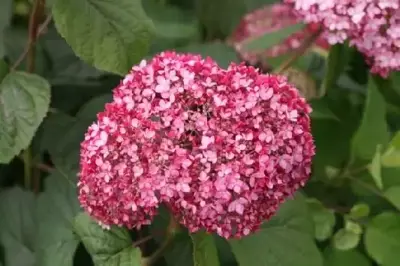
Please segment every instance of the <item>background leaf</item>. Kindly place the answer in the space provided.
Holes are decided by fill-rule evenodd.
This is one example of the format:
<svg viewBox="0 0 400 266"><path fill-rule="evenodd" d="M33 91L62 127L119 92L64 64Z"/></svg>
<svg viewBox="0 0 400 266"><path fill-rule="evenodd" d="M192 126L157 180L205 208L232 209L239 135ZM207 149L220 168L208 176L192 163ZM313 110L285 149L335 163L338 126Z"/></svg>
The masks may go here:
<svg viewBox="0 0 400 266"><path fill-rule="evenodd" d="M10 266L33 266L35 263L35 257L34 253L36 248L35 246L36 230L37 225L34 212L36 202L33 193L21 189L21 188L16 187L6 191L2 191L0 197L0 243L4 246L5 260L5 265Z"/></svg>
<svg viewBox="0 0 400 266"><path fill-rule="evenodd" d="M0 58L3 57L4 53L5 53L4 42L6 38L4 38L4 34L3 32L6 27L9 26L12 16L13 0L4 0L0 2Z"/></svg>
<svg viewBox="0 0 400 266"><path fill-rule="evenodd" d="M315 231L314 236L316 240L322 241L326 240L331 237L336 221L336 219L333 211L326 208L322 205L322 203L315 199L308 199L307 202L310 212L314 222L315 227Z"/></svg>
<svg viewBox="0 0 400 266"><path fill-rule="evenodd" d="M69 1L55 0L53 4L52 11L57 29L60 33L67 41L77 55L87 62L103 70L123 75L129 71L133 64L137 63L145 54L148 48L150 39L154 26L144 13L140 0L73 0Z"/></svg>
<svg viewBox="0 0 400 266"><path fill-rule="evenodd" d="M377 145L376 150L376 152L371 163L368 167L368 169L376 185L379 189L383 189L382 173L381 168L381 146L379 145Z"/></svg>
<svg viewBox="0 0 400 266"><path fill-rule="evenodd" d="M165 262L170 266L195 266L193 257L194 253L193 246L193 241L187 231L180 229L175 235L171 242L168 246L164 254ZM165 235L160 235L160 232L165 232L169 226L170 218L170 213L165 206L160 206L158 215L154 219L151 225L151 232L155 237L156 242L160 245L165 241Z"/></svg>
<svg viewBox="0 0 400 266"><path fill-rule="evenodd" d="M324 266L370 266L372 265L371 261L369 261L367 257L360 252L356 250L351 250L343 251L332 248L327 248L324 252Z"/></svg>
<svg viewBox="0 0 400 266"><path fill-rule="evenodd" d="M308 213L304 200L300 197L295 200L287 201L280 209L277 215L264 225L261 231L238 240L231 240L230 243L232 250L236 257L240 266L245 266L260 265L258 266L276 265L289 266L294 265L303 266L318 266L322 265L322 258L312 238L313 234L313 228L311 218Z"/></svg>
<svg viewBox="0 0 400 266"><path fill-rule="evenodd" d="M385 102L378 90L374 80L370 77L368 84L368 91L362 121L353 139L352 148L353 146L353 154L361 159L365 159L369 160L372 159L375 153L377 145L386 145L389 137L388 133L388 129L386 121L386 111Z"/></svg>
<svg viewBox="0 0 400 266"><path fill-rule="evenodd" d="M122 228L112 227L109 231L102 228L85 213L81 213L75 218L74 227L76 232L91 255L95 264L95 265L108 266L123 266L134 265L140 266L142 259L140 250L132 246L132 241L128 231Z"/></svg>
<svg viewBox="0 0 400 266"><path fill-rule="evenodd" d="M199 54L205 57L209 56L217 62L221 67L226 68L232 62L240 62L234 50L230 47L225 44L218 42L213 43L195 44L175 49L179 52L187 52Z"/></svg>
<svg viewBox="0 0 400 266"><path fill-rule="evenodd" d="M384 153L381 158L381 162L383 166L390 167L400 167L400 132L397 132L392 139L387 149Z"/></svg>
<svg viewBox="0 0 400 266"><path fill-rule="evenodd" d="M0 142L0 163L7 163L23 149L29 145L36 131L46 114L48 110L50 102L50 86L46 80L36 75L22 72L12 72L7 75L0 84L0 133L1 137Z"/></svg>
<svg viewBox="0 0 400 266"><path fill-rule="evenodd" d="M193 243L193 257L195 266L219 266L219 260L216 246L212 235L205 232L198 232L191 235Z"/></svg>
<svg viewBox="0 0 400 266"><path fill-rule="evenodd" d="M330 47L329 54L326 63L326 71L321 87L321 92L325 93L327 90L335 87L339 77L345 69L349 61L349 56L350 48L345 44L337 44Z"/></svg>
<svg viewBox="0 0 400 266"><path fill-rule="evenodd" d="M379 264L381 264L385 261L394 259L398 257L396 251L400 249L400 215L396 213L390 212L383 212L372 219L370 223L368 224L364 241L366 249L369 255Z"/></svg>
<svg viewBox="0 0 400 266"><path fill-rule="evenodd" d="M319 100L314 100L310 101L310 102L313 110L311 114L311 117L315 119L328 119L339 120L338 118L329 108L323 101Z"/></svg>
<svg viewBox="0 0 400 266"><path fill-rule="evenodd" d="M73 266L73 259L79 240L73 231L73 226L74 218L80 210L79 204L77 199L76 186L76 174L72 172L67 173L57 170L48 177L45 184L45 192L39 196L37 206L37 213L39 226L37 244L37 265L44 266L58 265L61 266Z"/></svg>
<svg viewBox="0 0 400 266"><path fill-rule="evenodd" d="M399 210L400 210L400 186L394 186L389 188L384 192L384 196Z"/></svg>
<svg viewBox="0 0 400 266"><path fill-rule="evenodd" d="M43 50L48 59L51 69L48 74L49 79L52 84L68 83L71 79L75 80L85 80L99 78L105 73L89 65L76 56L73 51L64 39L60 35L57 31L54 26L51 26L45 35L40 39Z"/></svg>
<svg viewBox="0 0 400 266"><path fill-rule="evenodd" d="M200 22L194 14L194 11L180 8L155 0L142 0L142 3L147 15L151 18L155 26L155 37L152 42L150 50L151 54L169 49L183 46L201 39Z"/></svg>
<svg viewBox="0 0 400 266"><path fill-rule="evenodd" d="M341 250L349 250L355 248L358 244L361 239L361 238L360 234L347 229L348 228L342 228L337 231L334 236L333 241L335 248Z"/></svg>
<svg viewBox="0 0 400 266"><path fill-rule="evenodd" d="M276 31L264 35L254 40L251 40L245 41L245 48L248 50L264 50L269 48L280 43L291 35L303 29L304 28L304 24L300 23L292 25L291 25Z"/></svg>

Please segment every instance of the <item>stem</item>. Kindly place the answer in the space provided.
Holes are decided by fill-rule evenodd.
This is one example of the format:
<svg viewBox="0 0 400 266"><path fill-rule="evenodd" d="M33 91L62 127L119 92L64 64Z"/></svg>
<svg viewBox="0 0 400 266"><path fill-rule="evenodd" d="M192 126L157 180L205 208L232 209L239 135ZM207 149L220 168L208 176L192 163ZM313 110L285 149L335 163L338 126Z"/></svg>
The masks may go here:
<svg viewBox="0 0 400 266"><path fill-rule="evenodd" d="M307 37L300 47L294 51L293 55L290 57L277 68L274 72L274 73L279 74L281 74L287 69L300 57L311 47L315 41L320 35L322 31L321 29Z"/></svg>
<svg viewBox="0 0 400 266"><path fill-rule="evenodd" d="M383 195L381 191L380 191L373 186L361 180L350 175L348 175L344 176L350 180L355 182L377 196L378 196L387 200L387 198Z"/></svg>
<svg viewBox="0 0 400 266"><path fill-rule="evenodd" d="M155 263L153 262L156 262L160 255L162 255L172 241L176 233L176 230L179 226L175 220L175 219L171 213L169 225L166 233L166 237L164 241L158 249L149 257L144 259L145 261L144 265L150 265Z"/></svg>
<svg viewBox="0 0 400 266"><path fill-rule="evenodd" d="M55 169L51 166L43 163L37 163L39 164L35 164L34 167L38 169L48 173L52 173Z"/></svg>
<svg viewBox="0 0 400 266"><path fill-rule="evenodd" d="M33 185L33 190L35 193L39 193L40 192L41 184L41 172L37 167L33 167L32 171L33 173L32 177Z"/></svg>
<svg viewBox="0 0 400 266"><path fill-rule="evenodd" d="M37 31L35 42L34 42L31 44L28 38L28 42L26 45L25 49L21 55L20 55L11 68L11 70L16 70L18 67L24 60L27 56L30 51L33 50L32 47L33 49L32 45L35 44L39 36L40 36L47 30L48 26L52 20L52 17L50 13L46 18L45 20L40 26Z"/></svg>
<svg viewBox="0 0 400 266"><path fill-rule="evenodd" d="M55 170L55 168L51 166L44 163L32 163L31 166L31 168L35 168L44 172L51 173ZM24 156L24 152L17 157L23 161L25 161Z"/></svg>
<svg viewBox="0 0 400 266"><path fill-rule="evenodd" d="M32 73L34 72L35 64L35 55L36 50L34 49L35 45L38 35L39 21L43 16L45 9L45 0L35 0L33 6L30 16L28 30L28 42L26 47L27 55L27 72ZM29 147L23 152L24 168L25 172L24 177L25 186L29 189L31 185L32 173L32 161L31 148ZM35 187L37 187L38 180L34 180ZM35 194L36 193L40 192L35 188L34 190ZM15 69L13 65L12 69Z"/></svg>
<svg viewBox="0 0 400 266"><path fill-rule="evenodd" d="M27 57L27 72L31 72L30 73L34 72L35 64L35 44L37 40L40 20L42 18L45 11L45 0L35 0L33 6L33 8L30 15L28 31Z"/></svg>
<svg viewBox="0 0 400 266"><path fill-rule="evenodd" d="M29 190L31 187L32 171L32 158L30 148L28 147L27 149L23 151L22 157L24 162L24 182L25 188Z"/></svg>
<svg viewBox="0 0 400 266"><path fill-rule="evenodd" d="M148 235L148 236L142 238L137 241L133 242L133 246L136 247L140 247L141 244L145 243L153 238L153 236L152 235Z"/></svg>

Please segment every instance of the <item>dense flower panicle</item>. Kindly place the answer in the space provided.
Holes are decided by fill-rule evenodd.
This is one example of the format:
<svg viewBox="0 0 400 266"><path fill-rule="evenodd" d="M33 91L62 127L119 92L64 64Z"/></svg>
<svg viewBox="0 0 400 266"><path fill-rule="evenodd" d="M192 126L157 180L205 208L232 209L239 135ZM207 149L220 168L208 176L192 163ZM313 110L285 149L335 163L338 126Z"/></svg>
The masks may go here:
<svg viewBox="0 0 400 266"><path fill-rule="evenodd" d="M293 34L281 43L263 51L250 51L246 50L245 45L248 40L263 36L263 35L277 31L296 24L299 22L299 18L294 14L293 9L290 5L279 3L275 4L267 5L263 7L245 15L231 37L231 42L242 58L251 64L254 65L260 61L261 57L275 57L283 55L299 47L307 36L319 30L319 25L315 23L310 23L302 30ZM321 49L325 50L329 50L329 45L324 38L317 38L315 45Z"/></svg>
<svg viewBox="0 0 400 266"><path fill-rule="evenodd" d="M227 238L234 236L239 237L246 235L258 228L262 222L270 218L282 202L304 184L309 177L311 161L314 151L308 116L310 109L303 99L299 97L297 90L287 83L285 78L269 75L261 75L252 67L232 64L227 71L221 71L214 76L209 84L213 89L207 101L207 127L196 129L196 138L199 145L193 146L189 157L185 156L181 160L190 159L190 164L181 173L193 181L189 182L190 192L177 194L171 202L172 208L183 224L192 232L203 228Z"/></svg>
<svg viewBox="0 0 400 266"><path fill-rule="evenodd" d="M287 3L290 3L301 17L307 22L312 23L322 23L326 29L325 36L331 44L341 43L348 39L352 45L355 45L366 57L367 61L371 66L371 72L380 74L385 77L392 71L400 70L400 0L334 0L330 1L322 0L283 0Z"/></svg>
<svg viewBox="0 0 400 266"><path fill-rule="evenodd" d="M177 91L192 85L195 71L204 72L204 76L208 76L209 71L217 71L217 66L211 59L203 60L197 56L176 55L172 53L166 53L162 56L156 57L149 66L144 60L139 66L134 66L132 70L114 90L113 102L106 105L105 111L98 115L98 121L89 128L81 145L79 196L80 204L105 227L113 224L139 228L143 225L149 224L154 216L162 198L170 196L175 192L175 187L165 181L178 172L164 173L164 165L169 159L168 151L176 149L163 129L169 122L175 130L176 118L183 110L181 106L186 100L181 98L175 99L176 94L179 98ZM176 83L178 76L184 78L179 80L182 84L178 87ZM202 100L193 98L187 100L196 102ZM200 74L195 78L201 78Z"/></svg>
<svg viewBox="0 0 400 266"><path fill-rule="evenodd" d="M143 225L150 224L152 218L156 213L159 201L155 193L160 184L144 171L144 163L152 156L151 152L157 150L157 145L151 142L147 142L146 132L139 130L143 127L151 129L153 125L146 120L140 118L140 115L134 116L129 115L126 111L115 103L106 104L106 110L98 115L98 122L89 128L81 145L81 165L80 180L78 184L80 202L83 208L103 225L107 227L112 224L125 225L130 228L135 227L139 228ZM137 127L132 127L133 121L137 123Z"/></svg>
<svg viewBox="0 0 400 266"><path fill-rule="evenodd" d="M306 182L310 174L311 159L314 154L314 145L310 132L309 107L293 86L283 77L259 74L253 67L232 64L227 70L221 69L212 59L203 59L195 55L182 55L171 52L164 52L152 59L149 63L143 62L131 71L114 91L114 99L99 116L98 122L90 128L82 145L81 158L81 170L79 186L81 203L92 216L105 225L115 224L136 227L149 223L161 201L168 206L176 218L192 232L203 228L227 238L244 236L257 229L263 221L271 217L282 202Z"/></svg>

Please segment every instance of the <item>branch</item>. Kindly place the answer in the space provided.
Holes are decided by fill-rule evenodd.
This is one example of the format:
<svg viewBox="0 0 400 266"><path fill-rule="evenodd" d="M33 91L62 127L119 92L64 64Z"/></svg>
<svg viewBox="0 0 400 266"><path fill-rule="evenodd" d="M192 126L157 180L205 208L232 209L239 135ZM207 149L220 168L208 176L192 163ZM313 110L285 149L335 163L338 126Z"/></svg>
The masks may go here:
<svg viewBox="0 0 400 266"><path fill-rule="evenodd" d="M153 237L152 235L148 235L148 236L142 238L134 242L133 241L133 246L136 247L140 247L140 245L145 243L152 239Z"/></svg>
<svg viewBox="0 0 400 266"><path fill-rule="evenodd" d="M33 47L39 37L47 31L48 26L52 20L52 16L50 13L46 18L44 22L39 26L36 33L36 38L35 36L34 40L28 39L28 43L26 45L25 49L21 55L20 55L11 68L12 71L16 70L18 67L24 60L27 56L30 51L33 50L34 50ZM33 41L32 43L30 42Z"/></svg>
<svg viewBox="0 0 400 266"><path fill-rule="evenodd" d="M176 233L178 226L179 226L175 220L175 219L171 213L169 225L166 233L166 237L164 241L158 249L149 257L143 259L143 264L147 266L150 265L154 264L157 260L164 252L169 246L173 239Z"/></svg>
<svg viewBox="0 0 400 266"><path fill-rule="evenodd" d="M34 164L33 166L38 169L44 172L51 173L55 170L55 168L49 165L42 163L37 163L39 164Z"/></svg>
<svg viewBox="0 0 400 266"><path fill-rule="evenodd" d="M27 72L32 73L34 72L35 64L35 51L34 47L38 36L39 22L43 16L45 11L45 0L35 0L30 15L28 30L28 41L26 46L27 66ZM30 146L23 151L24 169L24 181L25 185L28 189L31 187L32 173L32 157L31 150ZM39 176L35 175L34 185L33 189L35 193L38 193L40 189L40 185ZM25 56L23 52L23 55L19 57L23 59L18 60L11 69L14 71L23 60Z"/></svg>

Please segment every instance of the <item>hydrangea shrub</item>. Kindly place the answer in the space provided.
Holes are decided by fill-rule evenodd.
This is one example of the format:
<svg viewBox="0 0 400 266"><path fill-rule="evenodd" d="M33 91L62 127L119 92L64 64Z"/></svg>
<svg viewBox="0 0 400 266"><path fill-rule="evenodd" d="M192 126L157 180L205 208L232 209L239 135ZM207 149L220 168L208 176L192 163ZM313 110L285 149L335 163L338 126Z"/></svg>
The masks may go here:
<svg viewBox="0 0 400 266"><path fill-rule="evenodd" d="M129 265L152 266L346 266L398 265L400 244L400 147L399 0L234 0L106 0L2 0L0 4L0 266L122 266Z"/></svg>

